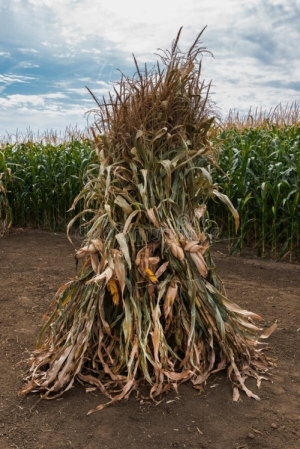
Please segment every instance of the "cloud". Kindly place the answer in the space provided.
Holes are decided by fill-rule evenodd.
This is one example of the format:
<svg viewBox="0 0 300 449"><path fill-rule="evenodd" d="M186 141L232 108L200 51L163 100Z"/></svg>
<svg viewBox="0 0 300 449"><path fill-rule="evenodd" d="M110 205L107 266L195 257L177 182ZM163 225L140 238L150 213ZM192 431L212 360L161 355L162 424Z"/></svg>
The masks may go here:
<svg viewBox="0 0 300 449"><path fill-rule="evenodd" d="M19 94L7 95L7 97L3 98L0 97L0 106L4 108L24 108L24 107L28 108L28 106L40 107L44 106L47 102L47 100L60 100L68 98L64 93L59 92L55 93L50 93L42 95L25 95ZM48 108L50 108L51 102L48 104ZM51 105L52 109L53 109L53 104Z"/></svg>
<svg viewBox="0 0 300 449"><path fill-rule="evenodd" d="M55 48L63 47L62 46L62 44L57 44L47 41L42 41L41 44L46 47Z"/></svg>
<svg viewBox="0 0 300 449"><path fill-rule="evenodd" d="M18 51L23 54L38 54L39 52L39 51L33 48L18 48Z"/></svg>
<svg viewBox="0 0 300 449"><path fill-rule="evenodd" d="M66 89L68 93L70 93L82 96L82 95L86 96L90 95L86 88L69 88L67 89ZM97 88L93 88L92 91L94 95L101 96L105 96L111 90L111 86L110 84L108 88L100 88L102 89Z"/></svg>
<svg viewBox="0 0 300 449"><path fill-rule="evenodd" d="M287 82L280 80L273 80L271 81L267 81L263 84L265 84L265 86L272 87L276 89L283 89L281 90L287 89L292 90L298 92L300 92L300 81L292 82Z"/></svg>
<svg viewBox="0 0 300 449"><path fill-rule="evenodd" d="M26 69L33 68L38 68L39 66L39 64L35 64L30 62L22 61L19 64L19 66Z"/></svg>
<svg viewBox="0 0 300 449"><path fill-rule="evenodd" d="M55 59L56 58L60 58L64 59L69 58L75 58L76 54L75 51L73 52L68 52L66 53L54 54Z"/></svg>
<svg viewBox="0 0 300 449"><path fill-rule="evenodd" d="M16 83L28 83L32 80L34 80L34 77L21 75L7 74L0 74L0 83L4 83L4 84L8 85Z"/></svg>
<svg viewBox="0 0 300 449"><path fill-rule="evenodd" d="M0 57L6 58L10 58L11 56L10 52L5 52L1 51L0 53Z"/></svg>
<svg viewBox="0 0 300 449"><path fill-rule="evenodd" d="M59 108L53 105L49 107L45 106L41 108L26 105L14 109L13 120L8 116L7 111L0 109L0 120L1 124L0 131L0 141L6 140L7 134L23 133L26 135L29 129L35 134L40 134L48 130L52 130L64 133L67 127L75 128L77 127L83 131L88 125L89 127L88 118L84 116L83 111L82 104L75 104L70 107L66 106ZM30 121L28 121L28 116L30 116Z"/></svg>
<svg viewBox="0 0 300 449"><path fill-rule="evenodd" d="M96 2L88 0L25 0L1 0L0 11L1 36L5 36L5 41L0 39L0 96L15 117L15 109L22 99L12 95L32 96L32 102L23 100L23 108L35 110L42 108L50 112L52 123L64 123L62 111L66 110L66 121L71 117L75 118L81 107L81 118L85 107L90 107L92 100L84 86L88 86L99 97L112 88L111 81L120 79L119 69L130 77L135 70L132 58L133 52L140 64L148 63L150 67L155 64L157 48L168 49L179 28L183 25L180 47L185 51L203 27L208 25L202 37L203 45L213 52L214 58L207 55L203 57L203 76L207 81L212 80L212 98L225 114L231 107L246 112L250 106L274 107L278 104L299 99L300 48L298 43L300 39L300 0L249 0L245 3L238 0L214 0L199 2L192 0L173 0L172 7L168 1L152 0L150 5L139 0ZM63 92L66 98L48 98L44 95ZM28 113L28 120L36 119L36 112ZM23 116L17 115L24 124L25 112ZM35 95L41 98L40 103L36 103ZM27 74L32 74L34 68L34 76L25 78ZM59 117L58 122L54 117L56 112ZM7 118L0 126L8 123Z"/></svg>
<svg viewBox="0 0 300 449"><path fill-rule="evenodd" d="M101 50L96 48L91 48L93 49L81 49L80 51L81 53L90 54L101 54Z"/></svg>

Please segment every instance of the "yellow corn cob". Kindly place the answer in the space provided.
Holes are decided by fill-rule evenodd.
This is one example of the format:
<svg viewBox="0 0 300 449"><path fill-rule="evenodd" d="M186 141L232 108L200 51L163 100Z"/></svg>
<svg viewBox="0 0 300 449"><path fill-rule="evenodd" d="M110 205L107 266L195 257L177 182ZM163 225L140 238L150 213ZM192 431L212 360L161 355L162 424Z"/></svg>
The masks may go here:
<svg viewBox="0 0 300 449"><path fill-rule="evenodd" d="M112 296L112 299L115 306L116 306L119 304L119 300L120 298L117 284L115 280L114 279L110 279L108 283L108 288Z"/></svg>
<svg viewBox="0 0 300 449"><path fill-rule="evenodd" d="M148 268L147 269L146 267L145 272L147 275L147 276L152 283L157 283L158 281L158 280L154 273Z"/></svg>

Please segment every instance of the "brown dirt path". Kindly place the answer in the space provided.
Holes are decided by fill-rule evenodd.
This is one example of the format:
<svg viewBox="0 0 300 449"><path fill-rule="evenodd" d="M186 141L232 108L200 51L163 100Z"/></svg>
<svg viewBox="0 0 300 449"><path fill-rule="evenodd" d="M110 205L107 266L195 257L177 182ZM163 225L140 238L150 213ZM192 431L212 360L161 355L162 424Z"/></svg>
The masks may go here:
<svg viewBox="0 0 300 449"><path fill-rule="evenodd" d="M271 355L278 357L278 367L273 371L272 382L263 382L260 392L260 403L242 394L240 403L232 403L231 388L224 374L219 374L209 380L202 396L189 386L180 386L178 395L171 393L158 405L146 401L142 403L134 397L89 416L85 414L104 400L100 393L95 391L88 393L79 384L61 399L41 402L35 394L22 399L16 395L21 386L25 368L24 361L34 347L42 316L58 287L75 274L74 251L64 235L40 231L25 230L14 233L0 240L0 449L124 449L210 448L216 449L300 449L300 266L257 259L252 257L227 256L224 248L217 245L214 251L214 259L227 289L228 296L242 306L260 314L265 318L264 326L268 326L278 319L278 330L270 337ZM250 386L257 389L250 380Z"/></svg>

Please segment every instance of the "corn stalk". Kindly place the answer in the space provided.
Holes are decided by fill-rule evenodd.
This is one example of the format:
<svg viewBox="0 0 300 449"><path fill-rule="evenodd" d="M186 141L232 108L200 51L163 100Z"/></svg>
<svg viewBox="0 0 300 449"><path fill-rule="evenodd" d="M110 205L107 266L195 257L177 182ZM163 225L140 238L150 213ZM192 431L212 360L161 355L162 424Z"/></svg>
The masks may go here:
<svg viewBox="0 0 300 449"><path fill-rule="evenodd" d="M231 209L238 227L238 214L228 198L215 188L210 173L210 166L215 163L216 153L208 138L213 118L209 100L209 86L201 78L201 57L206 50L200 46L201 32L187 53L182 53L178 46L181 29L170 50L160 53L161 62L151 70L141 70L136 61L136 75L132 78L123 75L109 99L100 101L96 97L98 120L95 125L94 134L99 162L90 166L85 187L75 200L74 206L83 199L85 204L85 213L91 216L86 240L74 257L83 264L77 277L59 288L45 320L37 346L31 357L28 381L21 393L41 392L43 398L56 398L72 387L75 380L96 386L109 398L108 403L100 405L90 413L128 396L146 382L149 386L149 396L155 400L172 387L175 391L180 383L189 381L199 390L212 373L225 369L233 385L235 400L241 388L249 397L259 398L245 386L245 378L250 375L260 383L261 373L267 371L272 362L257 348L259 337L266 337L274 328L261 335L262 331L253 321L258 315L242 309L229 300L210 255L210 240L205 231L206 205L208 198L214 197L224 202Z"/></svg>
<svg viewBox="0 0 300 449"><path fill-rule="evenodd" d="M8 233L12 223L12 217L11 208L7 196L7 187L6 189L7 180L11 178L11 169L7 167L4 153L0 150L0 237L1 237Z"/></svg>

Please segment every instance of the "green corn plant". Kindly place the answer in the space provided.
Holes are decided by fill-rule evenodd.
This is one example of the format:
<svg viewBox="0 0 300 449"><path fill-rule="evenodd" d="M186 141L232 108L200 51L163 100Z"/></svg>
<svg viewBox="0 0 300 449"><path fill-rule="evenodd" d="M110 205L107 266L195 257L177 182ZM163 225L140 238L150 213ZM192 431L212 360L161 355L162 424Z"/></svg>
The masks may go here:
<svg viewBox="0 0 300 449"><path fill-rule="evenodd" d="M10 168L7 167L4 153L0 150L0 237L6 234L11 226L12 220L12 214L10 205L7 196L7 187L8 179L12 177Z"/></svg>
<svg viewBox="0 0 300 449"><path fill-rule="evenodd" d="M13 211L13 225L23 226L27 225L55 230L66 229L67 224L74 214L68 213L74 199L83 186L83 179L85 168L93 159L95 155L92 142L87 139L80 141L73 140L54 146L50 144L44 144L37 142L28 142L21 144L6 145L2 150L5 155L7 166L13 170L14 178L10 185L7 197Z"/></svg>
<svg viewBox="0 0 300 449"><path fill-rule="evenodd" d="M300 131L297 125L279 126L268 123L265 127L254 128L239 130L235 128L224 131L220 134L221 150L219 162L222 172L214 170L215 181L237 206L240 217L241 225L239 235L235 238L233 226L230 217L225 209L220 217L216 204L212 204L211 218L217 222L229 239L233 251L237 250L242 251L245 244L249 244L257 248L258 256L265 256L271 254L277 258L285 257L289 253L290 261L295 256L299 247L299 184L299 166L300 150L299 139Z"/></svg>

